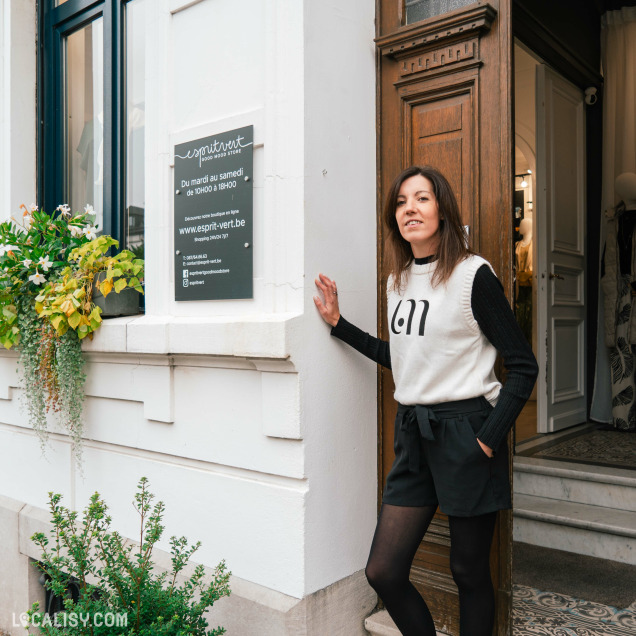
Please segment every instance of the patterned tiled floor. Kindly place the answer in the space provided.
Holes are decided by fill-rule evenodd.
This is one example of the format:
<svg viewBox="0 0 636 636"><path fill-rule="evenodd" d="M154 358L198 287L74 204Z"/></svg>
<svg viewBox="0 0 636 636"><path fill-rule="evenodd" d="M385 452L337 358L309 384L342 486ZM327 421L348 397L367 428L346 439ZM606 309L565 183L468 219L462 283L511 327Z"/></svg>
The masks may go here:
<svg viewBox="0 0 636 636"><path fill-rule="evenodd" d="M636 434L610 430L593 430L575 437L570 438L552 444L547 447L532 453L534 456L560 460L636 469Z"/></svg>
<svg viewBox="0 0 636 636"><path fill-rule="evenodd" d="M515 585L513 591L513 636L634 636L636 632L636 608L622 610L550 592L546 592L523 586Z"/></svg>

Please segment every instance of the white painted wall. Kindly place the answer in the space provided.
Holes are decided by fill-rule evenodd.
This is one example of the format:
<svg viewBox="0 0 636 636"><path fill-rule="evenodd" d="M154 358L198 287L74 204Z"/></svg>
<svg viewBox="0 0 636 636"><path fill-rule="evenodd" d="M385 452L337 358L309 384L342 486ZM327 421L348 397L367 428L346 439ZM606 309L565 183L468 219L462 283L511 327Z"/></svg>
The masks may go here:
<svg viewBox="0 0 636 636"><path fill-rule="evenodd" d="M27 206L36 201L36 90L35 0L0 0L0 194L0 219L4 220L18 213L19 206L23 203Z"/></svg>
<svg viewBox="0 0 636 636"><path fill-rule="evenodd" d="M344 315L367 330L375 333L376 309L375 94L374 6L367 1L273 0L151 0L148 15L146 94L146 215L147 313L142 317L110 320L85 348L87 355L85 471L83 478L72 466L67 437L56 428L44 459L20 409L13 353L0 353L0 494L44 508L48 490L61 491L72 505L82 508L95 489L105 497L123 534L137 535L136 520L130 504L137 480L144 474L166 506L166 537L176 533L204 543L197 560L211 566L224 557L236 577L300 598L364 568L376 516L376 366L331 337L313 306L314 276L322 270L338 280ZM173 148L176 143L253 123L255 127L254 180L254 300L175 303L173 291ZM29 141L21 152L2 143L2 198L34 199L35 169L35 39L6 26L8 8L27 7L19 17L33 16L33 1L2 0L2 87L8 86L7 66L17 85L1 95L2 137ZM30 94L31 102L16 112L14 102ZM22 63L21 82L12 70Z"/></svg>
<svg viewBox="0 0 636 636"><path fill-rule="evenodd" d="M329 328L322 322L311 298L316 292L313 280L321 271L337 281L342 314L366 331L376 334L376 226L374 4L364 1L312 0L305 3L305 313L300 337L305 344L296 362L302 380L301 405L307 448L306 462L309 487L306 515L306 593L316 590L365 566L376 518L377 502L377 395L376 366L329 335Z"/></svg>
<svg viewBox="0 0 636 636"><path fill-rule="evenodd" d="M303 151L303 4L296 0L253 0L237 3L233 0L157 1L152 3L150 29L146 99L147 209L147 259L157 261L147 277L147 304L150 314L172 316L227 316L230 322L238 317L271 314L298 314L302 311ZM174 144L249 124L254 124L254 300L175 302L173 262L165 254L172 254L173 183L172 156Z"/></svg>

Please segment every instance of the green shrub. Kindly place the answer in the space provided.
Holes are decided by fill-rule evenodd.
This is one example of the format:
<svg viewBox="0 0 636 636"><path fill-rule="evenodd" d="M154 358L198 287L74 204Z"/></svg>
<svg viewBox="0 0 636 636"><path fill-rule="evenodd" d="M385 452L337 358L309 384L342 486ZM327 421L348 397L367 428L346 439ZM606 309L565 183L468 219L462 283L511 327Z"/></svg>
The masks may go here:
<svg viewBox="0 0 636 636"><path fill-rule="evenodd" d="M97 492L92 496L80 522L77 513L60 505L61 495L48 493L53 526L49 538L43 533L35 533L31 539L42 549L41 561L35 564L45 575L47 589L63 600L65 610L52 617L40 611L37 603L27 612L29 624L48 636L114 636L147 636L218 635L226 632L221 626L206 632L208 624L203 615L216 600L229 594L229 574L223 561L216 568L213 579L206 584L203 565L198 565L182 585L178 585L177 578L201 543L190 545L185 537L171 537L171 570L156 574L152 558L153 550L163 533L164 502L151 503L155 496L148 491L148 479L140 478L133 503L140 517L140 535L138 544L133 544L111 529L111 518L107 506ZM80 588L75 600L68 591L71 580ZM117 617L116 626L105 620L106 616Z"/></svg>

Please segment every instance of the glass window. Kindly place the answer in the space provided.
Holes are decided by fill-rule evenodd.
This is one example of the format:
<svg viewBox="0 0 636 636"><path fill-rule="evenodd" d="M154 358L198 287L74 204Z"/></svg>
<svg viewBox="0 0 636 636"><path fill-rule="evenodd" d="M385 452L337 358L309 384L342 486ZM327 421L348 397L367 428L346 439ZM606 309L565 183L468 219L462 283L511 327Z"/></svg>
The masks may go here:
<svg viewBox="0 0 636 636"><path fill-rule="evenodd" d="M61 203L68 203L73 212L81 212L88 204L94 208L99 229L120 241L121 247L127 247L143 257L145 197L145 72L148 48L151 38L146 35L148 11L153 4L148 0L41 0L39 30L42 35L42 57L40 61L43 78L40 108L38 197L45 209L52 211Z"/></svg>
<svg viewBox="0 0 636 636"><path fill-rule="evenodd" d="M416 22L435 16L450 12L473 3L477 0L405 0L406 4L406 23L409 24Z"/></svg>
<svg viewBox="0 0 636 636"><path fill-rule="evenodd" d="M140 258L144 258L145 167L145 96L146 38L146 12L148 5L147 0L133 0L126 5L126 119L127 123L126 156L126 184L124 229L126 246Z"/></svg>
<svg viewBox="0 0 636 636"><path fill-rule="evenodd" d="M104 108L103 19L99 18L65 38L64 60L65 94L64 106L65 144L65 167L66 201L74 212L82 211L88 203L95 208L99 229L103 228L103 197L104 179L103 148Z"/></svg>

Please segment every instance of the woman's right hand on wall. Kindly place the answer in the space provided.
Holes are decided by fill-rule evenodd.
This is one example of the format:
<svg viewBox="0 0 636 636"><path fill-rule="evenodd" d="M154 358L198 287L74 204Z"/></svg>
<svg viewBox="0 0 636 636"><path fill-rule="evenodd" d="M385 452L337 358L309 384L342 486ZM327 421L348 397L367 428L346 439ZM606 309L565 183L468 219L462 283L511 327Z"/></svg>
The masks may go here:
<svg viewBox="0 0 636 636"><path fill-rule="evenodd" d="M323 274L319 274L319 278L315 280L315 284L322 293L324 297L324 303L319 296L314 296L314 302L324 320L332 326L336 325L340 317L339 307L336 283Z"/></svg>

